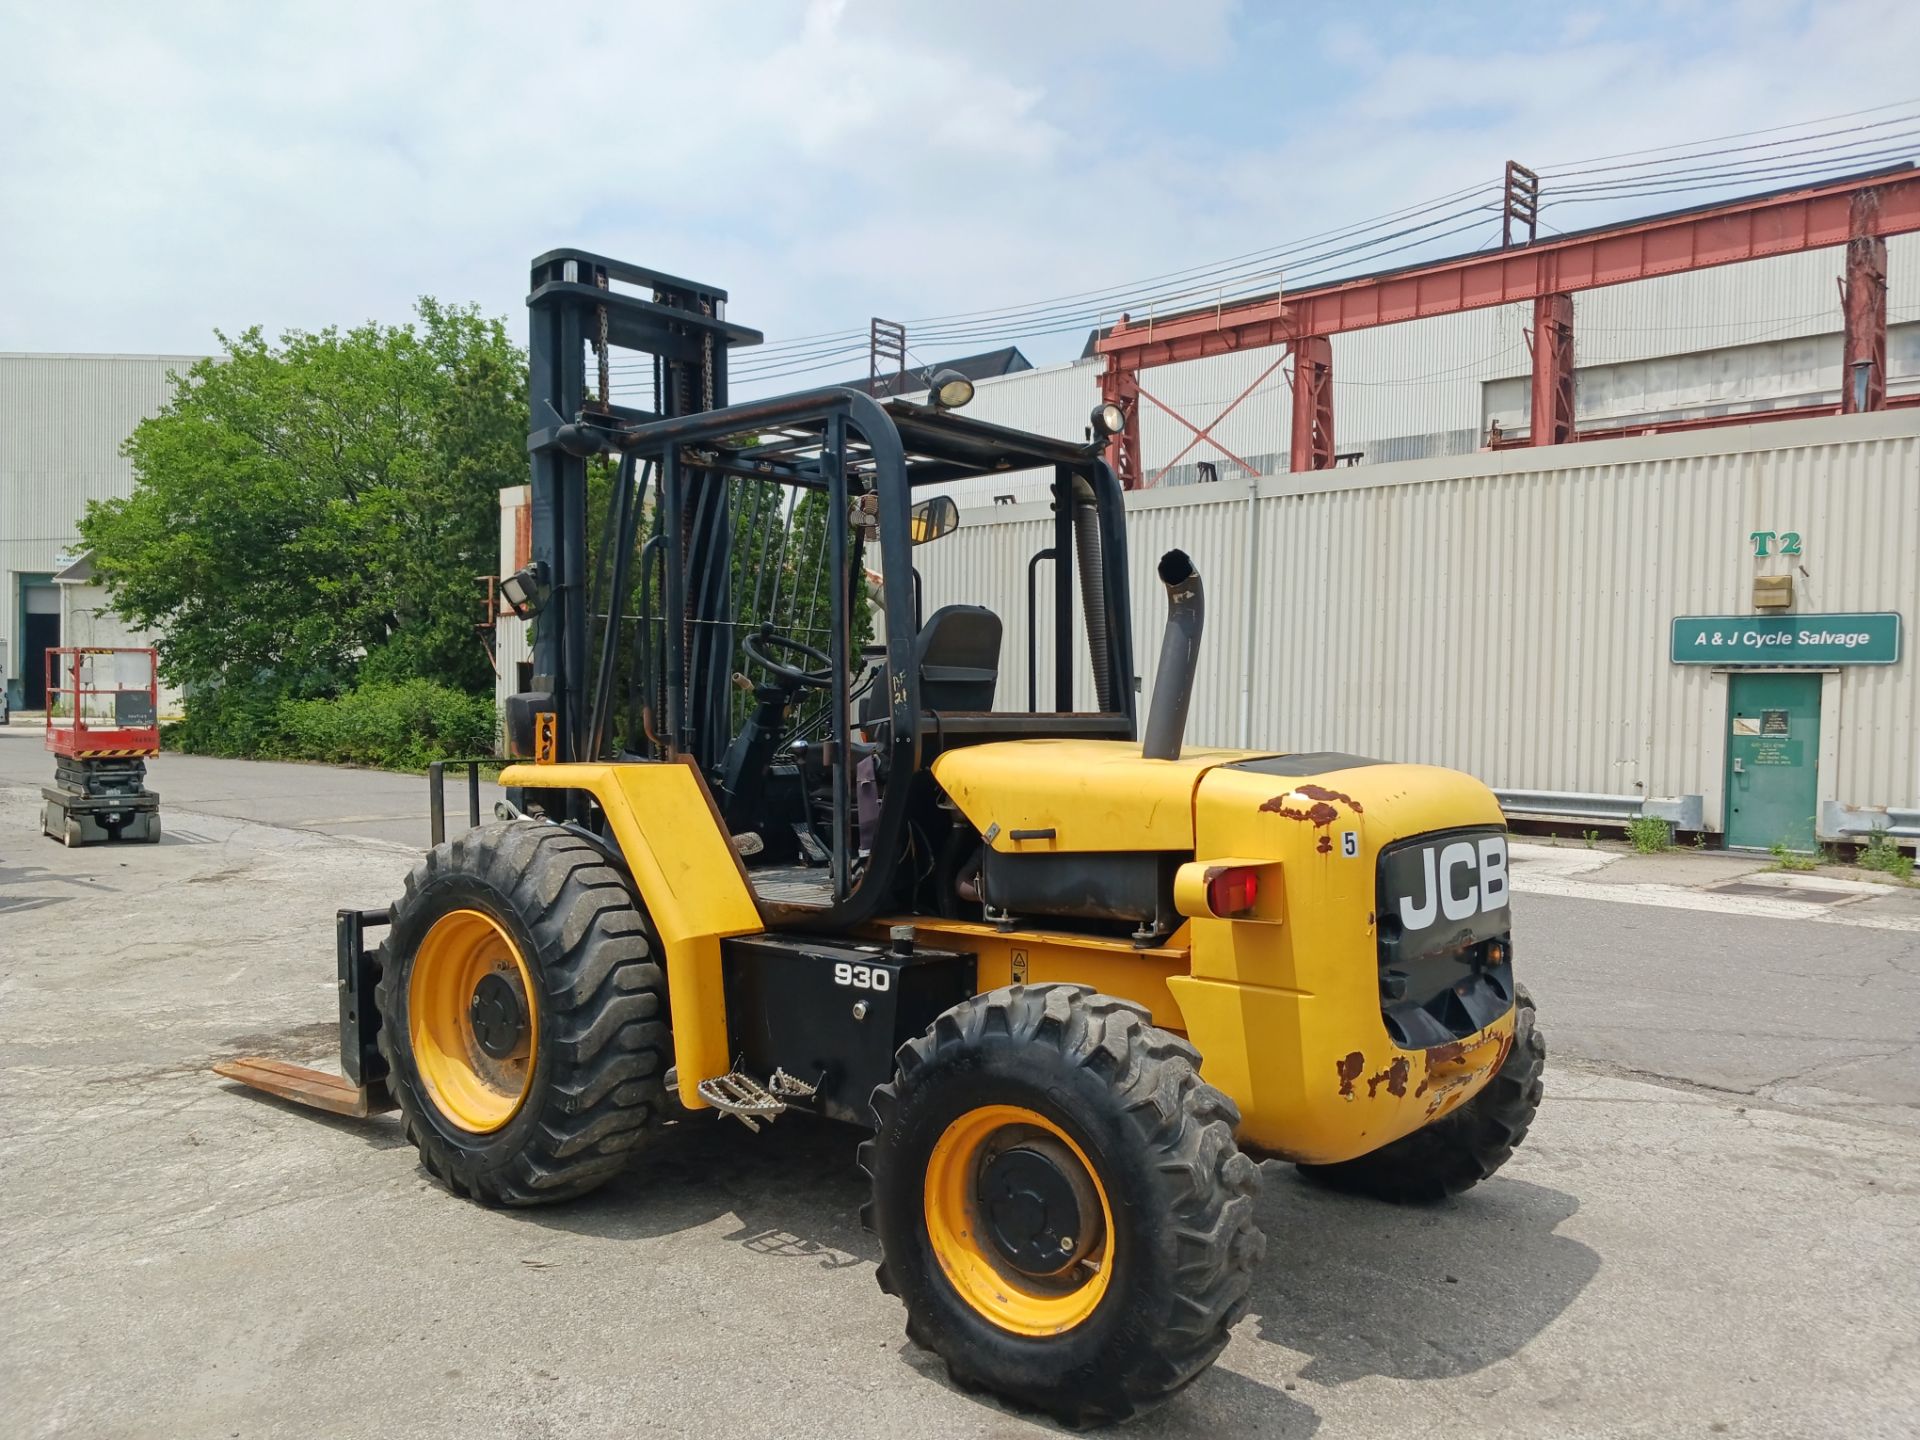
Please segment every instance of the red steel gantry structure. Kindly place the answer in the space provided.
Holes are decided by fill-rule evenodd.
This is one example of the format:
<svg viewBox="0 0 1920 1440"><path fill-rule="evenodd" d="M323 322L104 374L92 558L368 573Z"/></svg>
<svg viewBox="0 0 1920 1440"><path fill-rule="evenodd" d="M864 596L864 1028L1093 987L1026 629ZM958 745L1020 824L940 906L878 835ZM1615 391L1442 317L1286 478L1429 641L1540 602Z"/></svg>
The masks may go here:
<svg viewBox="0 0 1920 1440"><path fill-rule="evenodd" d="M1290 467L1294 472L1329 468L1335 463L1332 336L1349 331L1518 302L1533 302L1532 425L1524 444L1549 445L1575 440L1573 293L1659 276L1828 247L1846 246L1841 414L1886 408L1887 236L1920 231L1920 171L1905 165L1861 176L1797 187L1532 242L1136 323L1124 314L1097 346L1106 359L1101 399L1121 405L1126 426L1109 441L1107 458L1126 489L1143 487L1137 406L1143 398L1177 419L1195 435L1181 455L1205 442L1252 474L1253 468L1211 436L1214 428L1291 354L1294 360ZM1198 427L1140 385L1143 369L1264 346L1281 348L1281 355L1209 424ZM1744 422L1831 411L1802 409L1725 418ZM1685 427L1684 421L1638 429Z"/></svg>

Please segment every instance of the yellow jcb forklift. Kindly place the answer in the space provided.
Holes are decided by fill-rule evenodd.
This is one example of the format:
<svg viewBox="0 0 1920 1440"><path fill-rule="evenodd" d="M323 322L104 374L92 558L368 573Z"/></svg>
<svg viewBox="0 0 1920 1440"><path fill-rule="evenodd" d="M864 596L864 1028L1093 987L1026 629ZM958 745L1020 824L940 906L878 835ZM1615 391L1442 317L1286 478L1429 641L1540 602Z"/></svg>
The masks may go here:
<svg viewBox="0 0 1920 1440"><path fill-rule="evenodd" d="M1179 550L1158 563L1169 611L1154 694L1139 723L1122 497L1099 448L1123 417L1101 410L1084 445L1006 429L964 416L970 383L943 371L923 404L836 387L729 405L728 352L760 337L726 319L723 291L575 250L536 259L531 292L532 561L501 588L535 627L533 686L506 706L507 803L426 854L391 907L339 916L342 1077L255 1060L222 1071L271 1092L352 1115L395 1105L425 1168L455 1193L492 1206L565 1202L646 1161L648 1135L686 1111L716 1110L756 1129L793 1110L859 1126L883 1288L904 1302L909 1336L942 1357L956 1378L1080 1425L1125 1417L1191 1381L1223 1348L1265 1245L1254 1216L1262 1158L1285 1158L1328 1185L1388 1200L1425 1201L1461 1192L1505 1163L1540 1103L1544 1045L1512 963L1505 822L1491 792L1464 774L1343 754L1183 748L1182 736L1203 618L1201 577ZM1005 617L970 603L926 609L912 548L954 529L958 511L928 486L1022 470L1051 478L1051 587L1029 603L1024 705L1000 674ZM625 350L652 361L638 404L612 403L609 356ZM589 525L589 473L610 479L603 515Z"/></svg>

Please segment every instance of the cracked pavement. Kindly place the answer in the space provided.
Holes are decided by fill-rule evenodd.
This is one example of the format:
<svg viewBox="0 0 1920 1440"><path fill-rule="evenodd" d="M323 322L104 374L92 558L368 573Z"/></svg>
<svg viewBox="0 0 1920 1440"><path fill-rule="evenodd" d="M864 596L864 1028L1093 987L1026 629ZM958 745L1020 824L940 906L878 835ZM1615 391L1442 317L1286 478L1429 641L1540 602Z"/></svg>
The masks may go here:
<svg viewBox="0 0 1920 1440"><path fill-rule="evenodd" d="M241 1092L206 1073L212 1059L254 1050L310 1062L333 1051L332 911L389 900L425 832L423 780L164 757L154 767L169 838L160 847L65 849L37 837L38 734L0 734L0 1215L0 1435L26 1437L571 1436L586 1433L807 1437L1044 1435L1057 1430L960 1391L903 1339L899 1306L876 1289L850 1132L785 1118L765 1135L694 1121L668 1127L633 1173L583 1203L541 1212L490 1212L450 1199L425 1178L392 1121L336 1121ZM1751 914L1665 903L1715 881L1524 862L1515 867L1516 950L1552 1046L1546 1104L1526 1146L1493 1182L1434 1209L1400 1210L1323 1193L1269 1163L1259 1217L1271 1241L1244 1320L1215 1368L1126 1436L1379 1436L1443 1427L1486 1436L1911 1436L1920 1419L1920 932L1814 920L1813 907L1762 900Z"/></svg>

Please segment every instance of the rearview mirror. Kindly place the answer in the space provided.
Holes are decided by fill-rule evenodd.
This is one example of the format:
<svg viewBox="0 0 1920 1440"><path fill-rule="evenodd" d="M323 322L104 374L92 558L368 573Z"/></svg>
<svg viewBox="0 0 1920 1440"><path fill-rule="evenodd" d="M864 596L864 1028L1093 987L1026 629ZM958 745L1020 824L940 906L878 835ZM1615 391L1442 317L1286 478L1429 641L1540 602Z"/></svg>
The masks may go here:
<svg viewBox="0 0 1920 1440"><path fill-rule="evenodd" d="M958 504L949 496L938 496L916 503L912 508L910 526L911 543L916 546L938 539L956 529L959 523Z"/></svg>

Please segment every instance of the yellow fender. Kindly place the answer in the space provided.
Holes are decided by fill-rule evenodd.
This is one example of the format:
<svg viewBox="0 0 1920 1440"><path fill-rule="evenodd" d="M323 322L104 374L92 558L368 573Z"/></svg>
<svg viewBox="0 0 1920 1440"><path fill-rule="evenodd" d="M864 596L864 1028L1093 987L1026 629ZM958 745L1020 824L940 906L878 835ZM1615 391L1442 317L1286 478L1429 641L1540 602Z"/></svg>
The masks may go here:
<svg viewBox="0 0 1920 1440"><path fill-rule="evenodd" d="M690 764L667 762L516 764L500 775L503 786L588 791L601 806L664 949L680 1100L690 1108L707 1108L697 1091L700 1082L731 1071L719 943L723 937L759 932L764 927L743 868L700 773Z"/></svg>

